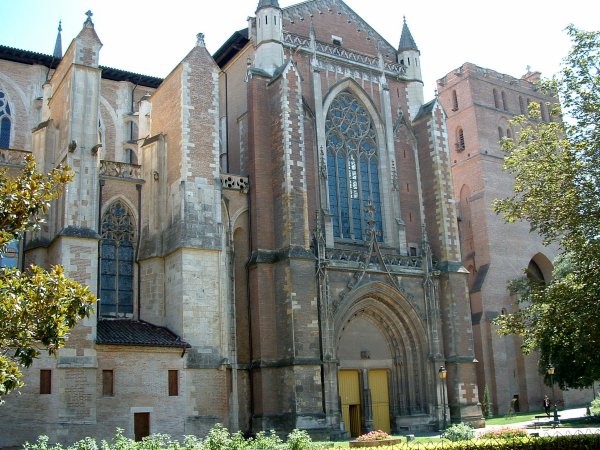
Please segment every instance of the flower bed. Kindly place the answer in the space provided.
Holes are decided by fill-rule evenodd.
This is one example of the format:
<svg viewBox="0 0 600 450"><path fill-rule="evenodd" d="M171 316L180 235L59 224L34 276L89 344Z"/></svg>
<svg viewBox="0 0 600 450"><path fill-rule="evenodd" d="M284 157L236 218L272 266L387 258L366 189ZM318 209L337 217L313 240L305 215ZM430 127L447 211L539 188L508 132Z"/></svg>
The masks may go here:
<svg viewBox="0 0 600 450"><path fill-rule="evenodd" d="M360 436L353 441L348 442L350 447L370 447L389 446L399 444L403 442L403 438L395 438L380 430L376 430Z"/></svg>
<svg viewBox="0 0 600 450"><path fill-rule="evenodd" d="M389 446L401 444L405 440L401 437L397 438L390 437L390 438L382 440L364 441L359 441L355 440L349 442L349 447L370 447Z"/></svg>

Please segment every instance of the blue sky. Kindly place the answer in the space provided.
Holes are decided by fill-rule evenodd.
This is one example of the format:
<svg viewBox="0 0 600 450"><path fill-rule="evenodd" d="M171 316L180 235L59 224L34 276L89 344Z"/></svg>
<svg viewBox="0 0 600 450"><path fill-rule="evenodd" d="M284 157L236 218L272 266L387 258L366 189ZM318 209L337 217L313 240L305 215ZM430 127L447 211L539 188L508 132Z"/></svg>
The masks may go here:
<svg viewBox="0 0 600 450"><path fill-rule="evenodd" d="M400 1L384 0L346 0L346 4L362 17L392 45L398 45L404 15L420 50L426 100L434 96L435 81L464 63L469 62L517 77L525 73L528 66L548 77L556 72L571 45L563 29L570 23L587 30L600 29L600 7L590 0L574 0L556 3L537 0L505 0L490 7L488 1L464 0L450 4L436 0ZM253 15L259 0L224 0L220 2L205 0L171 0L167 3L156 0L0 0L0 44L47 54L53 51L58 23L62 19L62 40L64 51L74 36L81 30L87 9L92 11L96 30L103 44L100 59L102 65L160 77L166 76L194 45L197 32L203 32L208 50L212 53L235 31L246 27L246 18ZM279 0L280 7L285 7L299 2L288 0ZM210 4L212 11L205 11Z"/></svg>

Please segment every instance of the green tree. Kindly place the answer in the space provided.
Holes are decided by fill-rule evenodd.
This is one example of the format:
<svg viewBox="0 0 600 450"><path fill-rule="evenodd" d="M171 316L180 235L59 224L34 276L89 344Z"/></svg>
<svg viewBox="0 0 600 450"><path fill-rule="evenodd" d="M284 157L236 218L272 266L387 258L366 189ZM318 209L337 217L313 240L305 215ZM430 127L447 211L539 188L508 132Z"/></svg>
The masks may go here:
<svg viewBox="0 0 600 450"><path fill-rule="evenodd" d="M502 144L506 154L504 169L513 174L515 179L513 196L494 202L494 209L509 222L523 220L548 243L558 243L562 253L556 261L552 280L548 284L526 278L513 282L509 288L518 294L519 308L514 314L500 316L496 321L502 334L514 333L523 337L523 351L540 350L540 371L551 363L556 367L554 379L562 387L586 387L600 377L600 289L600 109L600 32L586 32L569 25L566 31L574 43L558 75L541 83L540 89L559 97L561 103L548 105L553 117L560 120L545 122L540 120L540 105L532 103L529 117L517 116L511 123L519 131L514 139L504 139Z"/></svg>
<svg viewBox="0 0 600 450"><path fill-rule="evenodd" d="M87 286L83 286L65 276L63 268L57 265L47 270L32 265L26 272L10 268L0 269L0 402L5 395L23 384L21 367L28 367L43 349L54 355L60 347L64 345L69 332L81 318L88 317L96 300ZM52 201L60 196L63 185L72 179L71 171L64 167L52 170L48 175L37 172L33 156L27 156L23 170L18 176L10 177L5 169L0 170L0 248L4 249L10 241L22 238L24 231L38 229Z"/></svg>

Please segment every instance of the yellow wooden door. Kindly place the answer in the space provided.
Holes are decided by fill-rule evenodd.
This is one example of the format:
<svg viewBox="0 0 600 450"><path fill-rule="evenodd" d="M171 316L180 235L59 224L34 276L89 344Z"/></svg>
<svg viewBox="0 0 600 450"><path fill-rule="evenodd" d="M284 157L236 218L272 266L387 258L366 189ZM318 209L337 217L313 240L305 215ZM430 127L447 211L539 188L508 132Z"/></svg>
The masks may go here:
<svg viewBox="0 0 600 450"><path fill-rule="evenodd" d="M358 370L339 370L338 375L339 392L341 403L342 415L346 431L349 431L352 437L359 436L361 432L360 421L360 379Z"/></svg>
<svg viewBox="0 0 600 450"><path fill-rule="evenodd" d="M369 383L369 387L371 394L373 421L373 426L375 430L381 430L387 433L391 432L390 431L389 398L388 385L388 371L384 369L375 369L369 371L368 377Z"/></svg>

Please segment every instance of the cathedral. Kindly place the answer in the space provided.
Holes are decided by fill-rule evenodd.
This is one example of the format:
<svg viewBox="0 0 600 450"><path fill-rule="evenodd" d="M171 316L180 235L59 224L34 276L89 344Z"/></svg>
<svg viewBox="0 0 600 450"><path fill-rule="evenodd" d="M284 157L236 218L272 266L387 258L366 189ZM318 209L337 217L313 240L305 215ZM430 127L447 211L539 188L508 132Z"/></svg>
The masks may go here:
<svg viewBox="0 0 600 450"><path fill-rule="evenodd" d="M0 46L0 164L17 170L27 153L33 154L41 171L66 163L75 174L39 231L28 233L22 245L22 265L63 265L70 277L90 286L99 298L94 315L78 324L57 357L42 355L25 373L25 388L8 396L0 411L0 447L19 445L45 433L52 442L70 443L87 436L108 439L121 427L126 436L138 439L152 433L202 436L217 423L248 433L273 429L283 434L297 428L331 439L356 436L376 428L393 433L437 429L451 422L483 423L477 381L468 274L461 257L445 111L437 98L424 102L420 53L406 22L399 23L400 43L392 46L341 0L310 0L282 9L276 0L259 0L246 28L237 31L212 55L205 49L204 35L164 80L101 65L102 30L96 30L89 12L82 28L63 54L59 39L53 56Z"/></svg>

